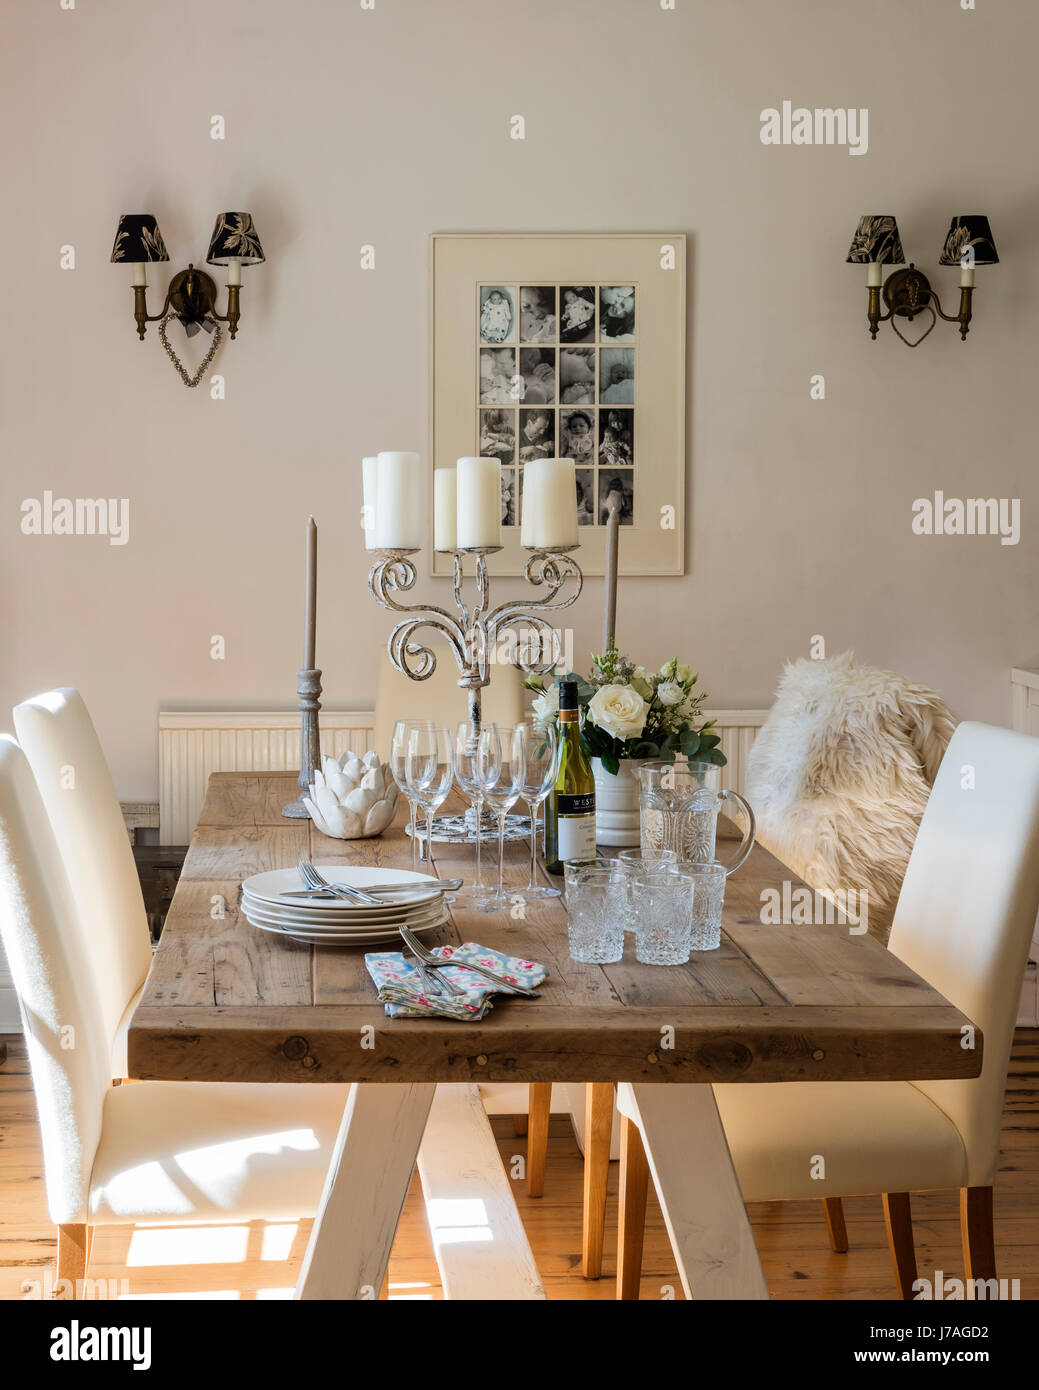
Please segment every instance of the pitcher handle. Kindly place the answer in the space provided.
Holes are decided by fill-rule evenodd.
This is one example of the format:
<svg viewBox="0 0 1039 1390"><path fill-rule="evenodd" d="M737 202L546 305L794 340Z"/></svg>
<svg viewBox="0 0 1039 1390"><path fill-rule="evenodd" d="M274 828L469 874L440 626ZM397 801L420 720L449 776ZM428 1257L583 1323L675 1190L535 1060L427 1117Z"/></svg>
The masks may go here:
<svg viewBox="0 0 1039 1390"><path fill-rule="evenodd" d="M739 794L733 791L726 789L719 792L720 797L737 803L744 813L745 821L743 838L732 863L726 866L726 876L730 875L744 863L753 847L756 831L756 822L754 814L748 802Z"/></svg>

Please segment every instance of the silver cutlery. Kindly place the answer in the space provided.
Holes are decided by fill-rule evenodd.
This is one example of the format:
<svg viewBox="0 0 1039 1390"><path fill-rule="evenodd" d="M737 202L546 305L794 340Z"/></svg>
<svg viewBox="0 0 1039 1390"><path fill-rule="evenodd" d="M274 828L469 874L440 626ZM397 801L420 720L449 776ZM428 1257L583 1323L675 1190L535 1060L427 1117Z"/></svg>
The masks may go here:
<svg viewBox="0 0 1039 1390"><path fill-rule="evenodd" d="M423 984L426 993L442 995L445 993L444 986L449 982L437 980L427 971L422 961L415 956L414 960L407 961L415 970Z"/></svg>
<svg viewBox="0 0 1039 1390"><path fill-rule="evenodd" d="M367 884L363 890L354 888L354 890L376 895L409 892L438 892L442 893L456 891L463 886L463 881L460 877L452 879L422 882L383 884ZM327 888L307 888L302 890L288 890L281 892L279 896L327 898L335 895Z"/></svg>
<svg viewBox="0 0 1039 1390"><path fill-rule="evenodd" d="M432 980L424 962L416 954L413 947L408 946L414 960L405 957L406 962L412 965L419 973L422 979L427 982L427 993L429 983L435 983L441 993L446 992L452 996L461 997L465 996L466 991L456 985L445 975L439 977L433 976Z"/></svg>
<svg viewBox="0 0 1039 1390"><path fill-rule="evenodd" d="M309 889L326 889L331 896L354 902L362 902L370 904L381 904L381 900L362 890L346 885L331 883L324 879L309 860L301 856L297 866L302 880Z"/></svg>
<svg viewBox="0 0 1039 1390"><path fill-rule="evenodd" d="M469 959L442 958L432 953L411 933L407 927L402 925L398 929L403 939L417 957L430 969L443 969L451 965L470 970L494 982L506 992L533 998L541 997L539 992L507 980L482 966L475 964Z"/></svg>

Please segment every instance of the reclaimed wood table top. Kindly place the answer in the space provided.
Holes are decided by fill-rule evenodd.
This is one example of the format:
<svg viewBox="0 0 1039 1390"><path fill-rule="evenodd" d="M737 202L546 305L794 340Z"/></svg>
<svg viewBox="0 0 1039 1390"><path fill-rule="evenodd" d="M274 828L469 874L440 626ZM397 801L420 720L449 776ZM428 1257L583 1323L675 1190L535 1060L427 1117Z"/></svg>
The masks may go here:
<svg viewBox="0 0 1039 1390"><path fill-rule="evenodd" d="M523 919L452 908L452 920L426 939L429 945L468 940L546 963L550 972L538 1000L499 999L483 1022L388 1018L375 996L360 947L309 946L257 930L240 914L240 882L256 872L293 866L304 852L315 862L411 867L404 803L391 829L376 839L340 841L325 837L307 820L285 820L280 809L298 794L294 775L277 773L215 773L129 1036L129 1075L136 1078L197 1081L396 1082L532 1081L733 1082L896 1080L978 1076L983 1059L980 1030L971 1050L960 1046L967 1017L875 940L840 926L778 926L761 924L762 891L802 882L759 844L727 882L721 947L676 968L638 965L629 937L622 963L603 967L574 963L568 955L565 906L557 898L527 903ZM435 845L438 872L471 880L474 863L472 846ZM529 867L529 840L506 846L506 885L524 884ZM497 855L489 842L484 848L485 874L493 872Z"/></svg>

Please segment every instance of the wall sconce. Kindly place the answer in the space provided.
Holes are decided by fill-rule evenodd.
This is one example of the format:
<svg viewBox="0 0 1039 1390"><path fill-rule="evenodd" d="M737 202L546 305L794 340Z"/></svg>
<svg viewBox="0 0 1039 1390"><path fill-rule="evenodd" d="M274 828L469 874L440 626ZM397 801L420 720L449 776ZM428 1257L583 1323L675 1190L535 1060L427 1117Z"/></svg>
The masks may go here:
<svg viewBox="0 0 1039 1390"><path fill-rule="evenodd" d="M890 321L897 336L910 347L918 346L934 327L938 318L959 324L961 340L965 340L971 319L975 266L999 263L987 216L973 214L953 217L939 259L939 265L961 266L959 313L953 316L944 313L937 295L924 274L910 262L908 269L897 270L882 282L882 265L904 264L905 259L895 217L885 215L861 216L847 259L848 263L867 264L868 318L871 337L876 340L879 323ZM915 341L910 341L899 329L896 319L903 318L911 322L924 311L931 311L932 320L925 332ZM887 308L887 313L880 313L881 293Z"/></svg>
<svg viewBox="0 0 1039 1390"><path fill-rule="evenodd" d="M228 267L226 314L216 313L217 286L211 276L189 263L188 269L177 273L169 284L162 310L156 315L148 315L146 300L147 285L146 265L151 262L166 262L169 257L155 217L150 214L127 214L120 217L111 262L133 266L134 314L139 338L143 341L148 322L174 317L182 323L188 336L194 336L201 327L212 333L218 321L227 323L231 339L235 339L240 313L241 266L262 263L265 258L251 215L246 212L224 212L217 216L206 263Z"/></svg>

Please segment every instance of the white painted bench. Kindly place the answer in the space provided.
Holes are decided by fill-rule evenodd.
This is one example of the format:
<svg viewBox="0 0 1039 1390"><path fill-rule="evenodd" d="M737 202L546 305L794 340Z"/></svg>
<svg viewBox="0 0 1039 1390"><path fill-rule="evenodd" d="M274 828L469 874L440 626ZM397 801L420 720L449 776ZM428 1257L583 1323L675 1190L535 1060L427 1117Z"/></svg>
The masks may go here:
<svg viewBox="0 0 1039 1390"><path fill-rule="evenodd" d="M445 1298L455 1300L544 1300L546 1296L477 1086L473 1084L439 1084L430 1110L418 1156L418 1167L424 1194L426 1211Z"/></svg>

